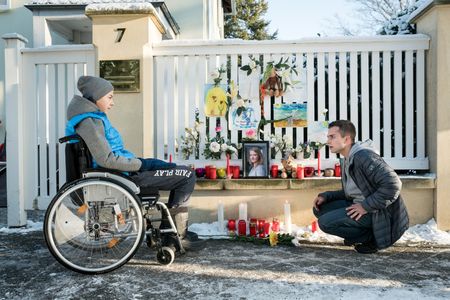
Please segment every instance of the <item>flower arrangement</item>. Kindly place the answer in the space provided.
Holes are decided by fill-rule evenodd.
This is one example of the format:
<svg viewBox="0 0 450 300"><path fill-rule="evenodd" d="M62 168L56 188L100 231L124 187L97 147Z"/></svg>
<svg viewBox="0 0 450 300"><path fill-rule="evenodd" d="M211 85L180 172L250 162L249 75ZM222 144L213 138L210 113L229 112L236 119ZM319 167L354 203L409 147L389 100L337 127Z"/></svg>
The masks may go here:
<svg viewBox="0 0 450 300"><path fill-rule="evenodd" d="M244 131L241 132L243 133L242 137L242 141L253 141L257 140L257 130L255 129L248 129Z"/></svg>
<svg viewBox="0 0 450 300"><path fill-rule="evenodd" d="M250 62L246 65L241 66L240 70L248 72L247 73L247 77L248 76L260 66L262 66L261 65L260 61L255 58L251 56L250 57Z"/></svg>
<svg viewBox="0 0 450 300"><path fill-rule="evenodd" d="M292 138L290 136L286 135L280 136L282 135L276 134L271 134L270 137L270 147L275 151L274 154L275 156L278 152L282 152L283 157L287 156L293 152L294 151Z"/></svg>
<svg viewBox="0 0 450 300"><path fill-rule="evenodd" d="M218 160L221 159L221 154L224 153L230 156L237 153L237 148L235 144L231 143L231 141L225 141L224 137L220 136L221 127L216 127L216 136L212 138L207 137L206 139L205 148L203 154L206 159L214 159Z"/></svg>
<svg viewBox="0 0 450 300"><path fill-rule="evenodd" d="M180 147L184 159L189 159L189 157L193 154L197 154L199 148L200 138L199 130L202 123L199 119L199 112L198 108L196 108L195 113L195 124L193 128L185 128L185 136L182 136L181 139L182 143Z"/></svg>
<svg viewBox="0 0 450 300"><path fill-rule="evenodd" d="M210 77L212 78L214 82L214 86L219 86L220 82L221 84L223 74L226 73L226 69L222 66L221 67L215 70L210 73Z"/></svg>

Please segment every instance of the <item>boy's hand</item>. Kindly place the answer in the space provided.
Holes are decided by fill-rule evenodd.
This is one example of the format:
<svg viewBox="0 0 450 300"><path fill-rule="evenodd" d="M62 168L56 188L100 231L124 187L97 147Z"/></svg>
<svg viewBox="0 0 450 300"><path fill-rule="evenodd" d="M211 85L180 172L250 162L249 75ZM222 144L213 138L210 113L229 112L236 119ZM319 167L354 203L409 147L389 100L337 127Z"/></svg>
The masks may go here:
<svg viewBox="0 0 450 300"><path fill-rule="evenodd" d="M142 164L139 170L140 171L151 171L155 170L168 169L176 167L176 163L168 163L162 160L150 158L145 159L143 158L138 158L140 159Z"/></svg>

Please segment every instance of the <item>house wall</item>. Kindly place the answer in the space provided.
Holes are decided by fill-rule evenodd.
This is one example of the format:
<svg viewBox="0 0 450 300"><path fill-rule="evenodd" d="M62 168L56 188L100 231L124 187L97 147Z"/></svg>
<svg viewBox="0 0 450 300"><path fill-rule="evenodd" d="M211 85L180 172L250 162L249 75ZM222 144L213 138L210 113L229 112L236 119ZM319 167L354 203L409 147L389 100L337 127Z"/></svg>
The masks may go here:
<svg viewBox="0 0 450 300"><path fill-rule="evenodd" d="M448 149L450 149L450 120L449 116L450 108L450 87L449 83L450 73L450 4L443 5L434 5L416 20L417 32L426 34L431 37L431 42L430 49L427 53L426 61L427 65L426 73L427 125L427 139L428 151L430 159L430 170L436 174L437 178L437 187L434 194L434 212L439 228L445 230L450 230L450 219L447 214L450 210L450 199L448 196L450 193L450 158L448 155Z"/></svg>
<svg viewBox="0 0 450 300"><path fill-rule="evenodd" d="M140 59L140 91L136 93L122 92L115 91L114 99L115 107L108 114L112 122L122 135L126 148L130 150L139 157L151 156L152 151L152 132L154 128L152 125L153 116L152 103L143 99L152 99L151 77L153 68L151 64L152 60L149 56L149 48L144 45L150 42L156 42L161 41L162 35L155 26L149 15L141 15L126 14L122 15L91 15L93 23L93 43L97 49L97 61L104 60L121 60ZM120 27L126 29L125 33L120 43L115 42L117 35L115 29Z"/></svg>
<svg viewBox="0 0 450 300"><path fill-rule="evenodd" d="M164 0L170 12L180 27L180 34L179 39L199 39L210 40L223 38L223 9L221 4L221 0L188 0L184 1L174 0Z"/></svg>
<svg viewBox="0 0 450 300"><path fill-rule="evenodd" d="M0 37L7 33L18 33L28 39L28 46L31 46L33 42L32 23L32 13L22 5L30 1L24 0L11 0L11 9L0 12ZM0 43L0 119L4 125L0 125L0 144L3 143L5 135L5 127L3 122L5 122L5 71L5 60L4 55L5 43L2 39Z"/></svg>

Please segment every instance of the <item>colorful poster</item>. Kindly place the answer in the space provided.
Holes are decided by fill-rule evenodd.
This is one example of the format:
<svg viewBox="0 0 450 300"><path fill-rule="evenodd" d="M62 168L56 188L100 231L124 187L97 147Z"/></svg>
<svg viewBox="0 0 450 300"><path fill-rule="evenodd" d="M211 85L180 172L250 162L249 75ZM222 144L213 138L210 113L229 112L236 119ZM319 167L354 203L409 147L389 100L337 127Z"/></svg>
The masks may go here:
<svg viewBox="0 0 450 300"><path fill-rule="evenodd" d="M236 130L255 129L258 127L259 121L261 118L261 111L259 103L259 100L241 100L234 101L229 111L229 126L230 130Z"/></svg>
<svg viewBox="0 0 450 300"><path fill-rule="evenodd" d="M226 113L227 109L227 105L226 85L222 85L206 84L205 87L205 104L204 109L206 117L224 117Z"/></svg>
<svg viewBox="0 0 450 300"><path fill-rule="evenodd" d="M274 123L274 127L307 127L307 103L291 103L287 104L287 103L282 104L278 103L279 104L274 104L274 120L282 120Z"/></svg>

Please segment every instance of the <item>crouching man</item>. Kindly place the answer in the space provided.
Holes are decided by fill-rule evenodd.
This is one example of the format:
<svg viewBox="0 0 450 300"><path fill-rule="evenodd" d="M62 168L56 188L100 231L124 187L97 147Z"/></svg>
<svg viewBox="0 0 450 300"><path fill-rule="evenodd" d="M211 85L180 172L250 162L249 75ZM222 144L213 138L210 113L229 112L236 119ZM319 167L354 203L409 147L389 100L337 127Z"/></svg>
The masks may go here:
<svg viewBox="0 0 450 300"><path fill-rule="evenodd" d="M359 142L355 143L356 132L355 127L349 120L339 120L330 123L328 129L328 139L327 144L331 152L340 154L342 166L342 190L323 192L316 197L313 203L313 212L318 219L319 227L324 232L344 238L344 244L348 246L354 245L356 251L363 254L374 253L381 249L387 248L396 242L408 228L409 220L408 214L400 192L402 184L398 176L375 151L368 142L363 143Z"/></svg>

